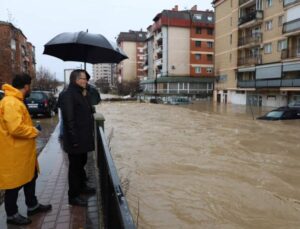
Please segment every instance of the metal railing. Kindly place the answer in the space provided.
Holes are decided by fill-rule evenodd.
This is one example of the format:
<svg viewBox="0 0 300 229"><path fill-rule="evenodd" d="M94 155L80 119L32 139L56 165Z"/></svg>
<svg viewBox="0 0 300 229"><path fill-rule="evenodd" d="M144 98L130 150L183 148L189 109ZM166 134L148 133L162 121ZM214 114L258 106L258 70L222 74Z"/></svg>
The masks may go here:
<svg viewBox="0 0 300 229"><path fill-rule="evenodd" d="M295 47L297 48L291 50L287 49L282 49L281 52L281 58L283 59L296 58L300 58L300 53L299 53L296 51L300 48L299 47Z"/></svg>
<svg viewBox="0 0 300 229"><path fill-rule="evenodd" d="M255 80L249 80L245 81L237 81L237 87L240 88L255 88Z"/></svg>
<svg viewBox="0 0 300 229"><path fill-rule="evenodd" d="M298 31L300 30L300 20L299 18L285 23L283 25L283 31L281 32L285 33L288 33Z"/></svg>
<svg viewBox="0 0 300 229"><path fill-rule="evenodd" d="M237 87L240 88L265 88L284 87L300 87L300 79L267 79L265 80L251 80L243 81L241 80L237 81Z"/></svg>
<svg viewBox="0 0 300 229"><path fill-rule="evenodd" d="M283 79L281 85L283 87L300 87L300 79Z"/></svg>
<svg viewBox="0 0 300 229"><path fill-rule="evenodd" d="M240 37L238 43L239 46L247 45L251 44L256 45L261 43L262 39L262 34L260 31L259 33L251 34L248 36Z"/></svg>
<svg viewBox="0 0 300 229"><path fill-rule="evenodd" d="M123 193L120 180L109 149L104 132L104 119L103 115L99 114L94 114L95 124L95 165L97 184L97 198L99 207L103 210L99 214L99 228L112 229L118 228L123 229L136 229L131 213L129 209L127 201Z"/></svg>
<svg viewBox="0 0 300 229"><path fill-rule="evenodd" d="M247 22L254 20L262 20L263 18L263 11L261 10L257 10L253 12L239 18L239 22L238 25L241 25Z"/></svg>
<svg viewBox="0 0 300 229"><path fill-rule="evenodd" d="M242 57L238 59L238 65L248 65L261 64L262 60L262 55L258 55L256 56Z"/></svg>

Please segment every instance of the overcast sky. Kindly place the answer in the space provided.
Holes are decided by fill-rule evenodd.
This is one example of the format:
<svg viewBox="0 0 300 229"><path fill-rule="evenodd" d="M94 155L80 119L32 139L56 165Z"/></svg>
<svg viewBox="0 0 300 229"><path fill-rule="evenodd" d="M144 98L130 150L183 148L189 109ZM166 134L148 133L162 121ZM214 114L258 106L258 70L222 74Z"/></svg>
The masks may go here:
<svg viewBox="0 0 300 229"><path fill-rule="evenodd" d="M36 53L37 69L41 66L45 67L55 74L58 79L62 81L64 69L80 67L81 63L75 62L64 62L59 59L43 54L43 45L56 35L63 32L69 32L86 31L87 28L91 33L99 33L105 36L110 40L114 41L120 32L126 32L129 30L141 30L146 31L146 28L153 23L153 19L155 15L165 9L171 9L178 4L179 10L190 9L193 5L197 5L199 10L212 9L211 0L149 0L145 1L137 0L75 0L51 0L46 1L36 0L0 0L0 20L12 22L16 27L20 28L29 41L36 47ZM88 70L91 71L91 66L88 66Z"/></svg>

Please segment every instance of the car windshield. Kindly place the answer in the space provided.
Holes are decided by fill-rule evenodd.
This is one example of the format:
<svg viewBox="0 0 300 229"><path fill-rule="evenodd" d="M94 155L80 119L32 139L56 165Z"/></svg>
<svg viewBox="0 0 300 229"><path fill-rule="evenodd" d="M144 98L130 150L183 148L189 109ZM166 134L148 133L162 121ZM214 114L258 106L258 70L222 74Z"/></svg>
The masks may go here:
<svg viewBox="0 0 300 229"><path fill-rule="evenodd" d="M284 111L272 111L268 113L267 112L266 117L273 118L279 118L283 115Z"/></svg>
<svg viewBox="0 0 300 229"><path fill-rule="evenodd" d="M43 94L42 93L32 92L31 93L28 99L34 99L39 100L43 99Z"/></svg>

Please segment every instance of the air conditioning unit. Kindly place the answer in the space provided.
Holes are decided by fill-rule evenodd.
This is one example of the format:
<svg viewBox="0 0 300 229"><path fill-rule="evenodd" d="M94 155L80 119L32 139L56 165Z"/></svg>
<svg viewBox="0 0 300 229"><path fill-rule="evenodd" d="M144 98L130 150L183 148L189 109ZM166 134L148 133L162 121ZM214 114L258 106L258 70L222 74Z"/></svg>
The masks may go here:
<svg viewBox="0 0 300 229"><path fill-rule="evenodd" d="M260 49L263 49L264 48L264 44L262 42L260 45Z"/></svg>

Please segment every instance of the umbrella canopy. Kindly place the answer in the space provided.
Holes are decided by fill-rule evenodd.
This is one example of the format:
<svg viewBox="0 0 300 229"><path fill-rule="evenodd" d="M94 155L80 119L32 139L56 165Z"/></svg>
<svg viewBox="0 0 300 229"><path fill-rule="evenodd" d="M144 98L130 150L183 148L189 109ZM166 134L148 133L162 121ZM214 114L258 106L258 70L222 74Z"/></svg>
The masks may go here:
<svg viewBox="0 0 300 229"><path fill-rule="evenodd" d="M45 54L56 57L65 61L73 61L84 62L93 64L100 63L118 63L123 60L128 58L124 52L113 43L107 40L103 35L99 34L94 34L86 32L66 33L62 33L56 36L44 45L44 50L43 54Z"/></svg>

